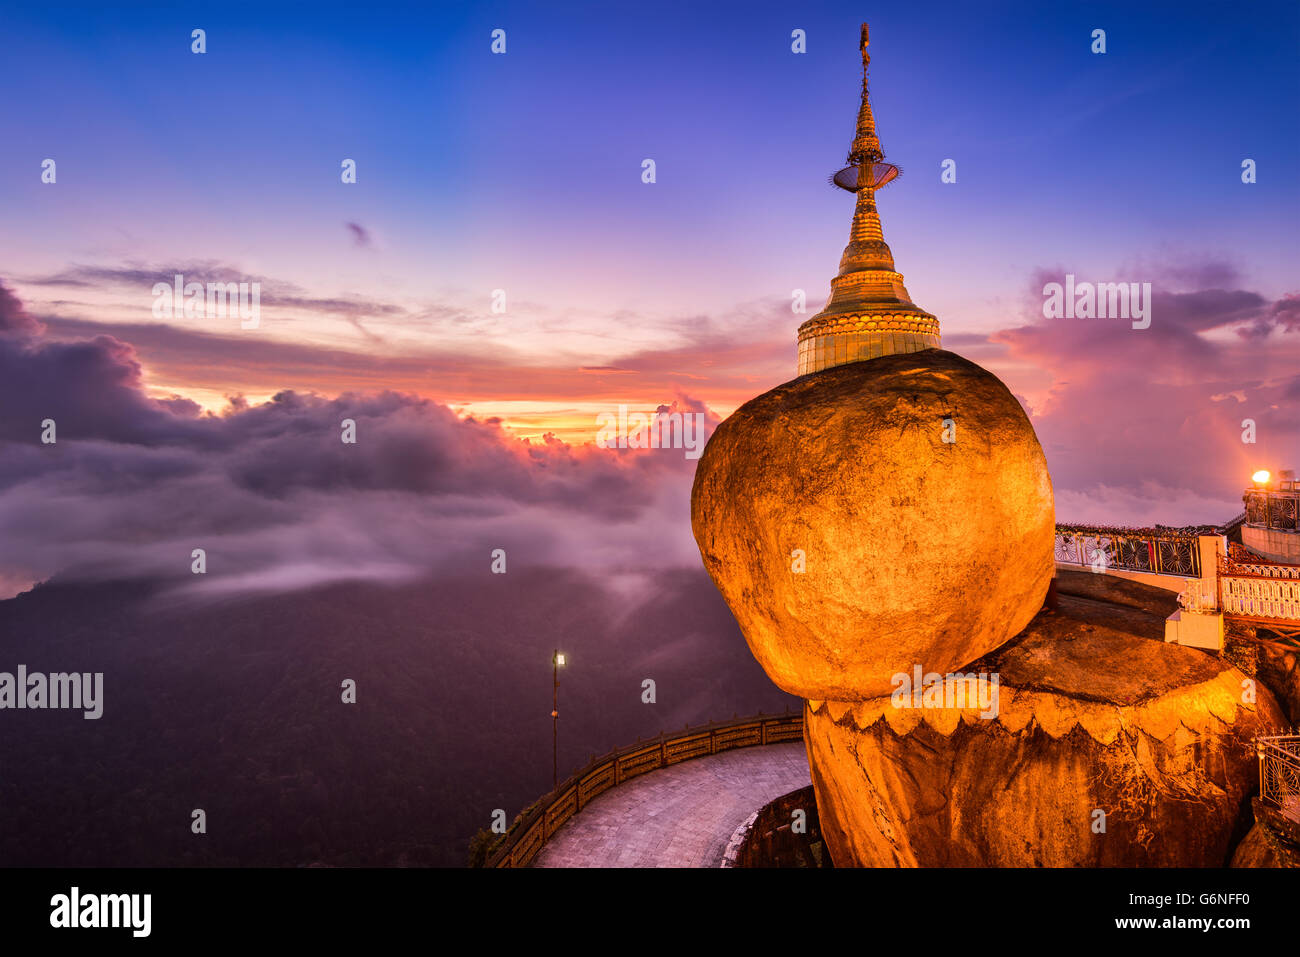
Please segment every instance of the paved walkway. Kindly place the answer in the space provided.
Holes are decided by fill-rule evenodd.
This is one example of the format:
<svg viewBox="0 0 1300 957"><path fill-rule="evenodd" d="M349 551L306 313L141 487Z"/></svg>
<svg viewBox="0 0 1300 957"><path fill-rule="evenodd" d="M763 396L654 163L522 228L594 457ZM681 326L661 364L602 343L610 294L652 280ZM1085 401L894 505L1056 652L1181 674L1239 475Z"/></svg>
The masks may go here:
<svg viewBox="0 0 1300 957"><path fill-rule="evenodd" d="M811 784L805 746L801 741L751 747L687 761L640 776L600 795L561 828L534 860L535 867L718 867L731 834L757 809L779 796Z"/></svg>

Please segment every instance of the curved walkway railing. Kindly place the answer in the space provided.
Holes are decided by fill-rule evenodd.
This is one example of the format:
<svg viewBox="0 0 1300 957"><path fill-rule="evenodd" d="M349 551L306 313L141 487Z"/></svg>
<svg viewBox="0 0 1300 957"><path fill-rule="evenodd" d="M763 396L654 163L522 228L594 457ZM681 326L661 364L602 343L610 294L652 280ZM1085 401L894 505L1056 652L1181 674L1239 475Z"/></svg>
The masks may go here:
<svg viewBox="0 0 1300 957"><path fill-rule="evenodd" d="M564 824L596 796L637 776L687 760L739 748L802 740L803 716L801 711L716 722L668 735L664 734L612 752L591 762L533 805L507 832L502 843L489 853L486 866L496 868L526 867Z"/></svg>

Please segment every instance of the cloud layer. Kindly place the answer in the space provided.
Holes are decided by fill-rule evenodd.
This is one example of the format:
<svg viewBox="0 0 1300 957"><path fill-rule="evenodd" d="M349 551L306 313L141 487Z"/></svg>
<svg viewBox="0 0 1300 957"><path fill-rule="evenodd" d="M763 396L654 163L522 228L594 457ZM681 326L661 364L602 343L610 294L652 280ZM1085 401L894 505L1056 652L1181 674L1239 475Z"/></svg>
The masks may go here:
<svg viewBox="0 0 1300 957"><path fill-rule="evenodd" d="M66 342L44 338L14 297L1 287L0 389L0 579L12 590L58 573L83 577L157 575L196 591L293 589L329 580L414 577L438 568L490 562L491 549L506 548L508 568L540 564L643 573L698 561L686 521L693 464L681 450L611 450L515 439L496 421L460 417L438 402L392 391L325 397L286 390L260 405L234 399L221 415L206 414L186 398L150 399L134 347L109 335ZM205 549L208 574L191 575L191 552ZM57 443L39 441L45 420L55 422ZM683 396L667 408L704 411L703 406ZM342 441L345 419L355 423L355 444Z"/></svg>

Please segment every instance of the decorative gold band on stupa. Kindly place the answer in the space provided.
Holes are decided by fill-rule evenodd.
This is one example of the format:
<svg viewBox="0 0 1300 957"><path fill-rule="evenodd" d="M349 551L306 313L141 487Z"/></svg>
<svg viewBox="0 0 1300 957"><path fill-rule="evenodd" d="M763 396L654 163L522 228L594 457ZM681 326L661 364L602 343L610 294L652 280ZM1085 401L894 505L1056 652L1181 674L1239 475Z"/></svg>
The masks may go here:
<svg viewBox="0 0 1300 957"><path fill-rule="evenodd" d="M848 158L849 166L832 177L835 184L858 195L849 240L842 257L838 275L831 281L831 295L823 311L803 323L798 330L798 375L803 375L838 365L890 355L940 347L938 319L912 303L883 234L875 200L875 191L899 176L898 168L884 162L869 101L866 73L869 62L867 25L862 25L863 90L855 137Z"/></svg>

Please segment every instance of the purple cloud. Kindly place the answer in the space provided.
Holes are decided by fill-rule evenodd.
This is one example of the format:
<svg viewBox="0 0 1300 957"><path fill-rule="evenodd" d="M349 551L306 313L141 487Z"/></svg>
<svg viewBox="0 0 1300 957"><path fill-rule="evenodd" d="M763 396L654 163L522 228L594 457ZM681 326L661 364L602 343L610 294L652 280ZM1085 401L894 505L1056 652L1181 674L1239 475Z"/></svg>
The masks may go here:
<svg viewBox="0 0 1300 957"><path fill-rule="evenodd" d="M352 237L354 245L361 247L367 247L371 245L371 235L367 229L355 222L348 221L344 225Z"/></svg>
<svg viewBox="0 0 1300 957"><path fill-rule="evenodd" d="M4 284L0 282L0 336L24 337L38 335L44 330L40 322L27 314L21 302Z"/></svg>
<svg viewBox="0 0 1300 957"><path fill-rule="evenodd" d="M1172 292L1160 284L1169 276L1185 281L1233 278L1232 269L1212 264L1153 271L1152 320L1148 329L1133 329L1128 322L1100 319L1043 319L1041 312L1043 282L1059 281L1064 272L1041 270L1031 280L1026 323L991 335L1007 354L988 363L995 372L1005 361L1009 381L1029 370L1048 384L1035 399L1033 422L1048 456L1061 521L1186 524L1222 522L1240 510L1240 493L1254 469L1286 467L1300 461L1300 444L1294 426L1294 397L1300 389L1300 340L1296 334L1296 296L1271 301L1254 291L1215 288ZM1147 280L1139 270L1118 270L1114 279ZM1254 422L1255 443L1242 442L1246 419Z"/></svg>

